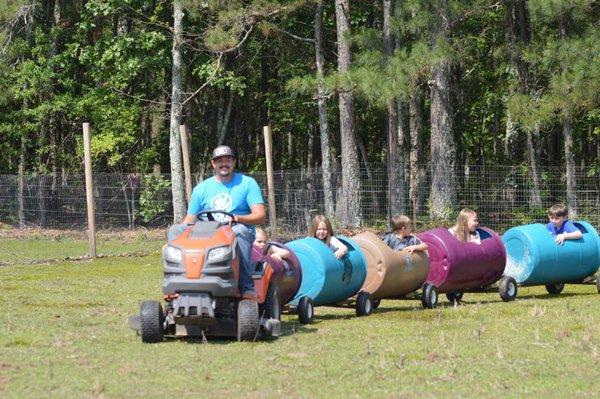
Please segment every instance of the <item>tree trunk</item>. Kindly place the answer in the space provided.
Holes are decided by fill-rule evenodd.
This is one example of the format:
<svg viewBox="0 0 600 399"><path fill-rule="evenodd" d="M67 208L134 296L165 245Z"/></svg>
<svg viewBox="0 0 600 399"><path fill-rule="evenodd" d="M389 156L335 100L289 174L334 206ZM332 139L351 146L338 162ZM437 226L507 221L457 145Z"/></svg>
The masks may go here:
<svg viewBox="0 0 600 399"><path fill-rule="evenodd" d="M574 151L573 128L571 118L568 118L564 121L563 128L564 146L566 170L566 193L567 205L569 209L569 217L575 219L577 215L578 208L577 203L576 185L575 166Z"/></svg>
<svg viewBox="0 0 600 399"><path fill-rule="evenodd" d="M531 171L533 186L531 190L530 207L532 209L538 209L542 207L541 193L541 186L538 165L538 160L539 158L536 154L536 148L539 143L536 139L539 135L539 130L536 126L536 130L534 133L528 129L526 132L527 140L527 149Z"/></svg>
<svg viewBox="0 0 600 399"><path fill-rule="evenodd" d="M406 195L409 190L407 186L409 179L408 177L410 173L410 132L408 124L408 118L406 118L407 107L405 102L398 96L396 99L397 130L399 151L400 155L400 162L403 173L400 183L402 186L401 191L404 203L406 202ZM400 39L400 35L395 35L395 48L398 49L403 47Z"/></svg>
<svg viewBox="0 0 600 399"><path fill-rule="evenodd" d="M51 168L51 179L50 199L53 203L57 197L58 183L57 151L56 139L60 126L59 118L55 116L56 117L50 119L50 125L49 138L50 144L49 153L49 157ZM58 29L61 27L62 4L62 0L54 0L53 19L53 25L57 30L54 34L49 58L52 59L58 54L60 45L60 37ZM56 68L54 65L53 69L56 73ZM52 124L52 119L54 119L55 124Z"/></svg>
<svg viewBox="0 0 600 399"><path fill-rule="evenodd" d="M404 202L404 166L400 159L400 146L399 129L397 117L397 106L395 98L387 101L387 155L387 167L388 181L387 194L388 204L387 208L388 220L394 215L406 213ZM394 5L394 0L383 0L383 37L386 60L393 56L394 50L394 37L391 30L391 22Z"/></svg>
<svg viewBox="0 0 600 399"><path fill-rule="evenodd" d="M150 135L153 146L160 141L160 134L165 124L166 101L164 95L160 95L158 99L158 103L152 104L149 111L150 113ZM161 174L161 165L158 159L153 165L153 174L157 176Z"/></svg>
<svg viewBox="0 0 600 399"><path fill-rule="evenodd" d="M451 67L450 62L447 58L443 58L437 64L433 66L430 80L431 100L431 108L430 112L431 124L431 171L432 181L430 198L431 206L431 217L440 218L446 219L450 217L457 199L456 188L456 149L453 126L453 115L451 95ZM439 6L433 40L434 50L438 47L440 42L446 39L448 27L449 16L447 1L442 1Z"/></svg>
<svg viewBox="0 0 600 399"><path fill-rule="evenodd" d="M218 133L218 144L221 145L225 144L226 135L231 115L232 107L234 99L234 91L229 89L229 93L227 105L225 113L220 121L220 129Z"/></svg>
<svg viewBox="0 0 600 399"><path fill-rule="evenodd" d="M519 83L519 94L530 95L532 87L528 63L525 61L522 50L531 44L532 27L527 5L524 0L519 0L507 3L506 21L507 25L508 45L508 54L514 69L516 70ZM531 190L530 205L531 208L538 208L542 206L541 201L539 174L539 157L535 157L535 138L536 134L528 130L525 133L527 142L526 146L528 150L528 158L533 186ZM515 141L516 145L512 146L512 152L507 152L508 155L512 154L511 159L516 159L514 152L517 151L521 154L523 146L520 139L520 129L512 124L510 129L514 129L513 134L518 135ZM510 138L507 134L507 143Z"/></svg>
<svg viewBox="0 0 600 399"><path fill-rule="evenodd" d="M576 183L575 171L574 148L573 127L572 116L570 112L563 122L563 129L564 147L566 174L566 200L569 211L569 217L575 219L577 215L578 208L577 204ZM560 37L565 42L568 38L568 30L571 19L569 15L561 14L558 17L558 25Z"/></svg>
<svg viewBox="0 0 600 399"><path fill-rule="evenodd" d="M329 133L324 83L323 79L324 71L324 60L322 44L322 0L318 0L315 9L315 44L317 76L318 106L321 151L324 198L325 213L328 217L332 217L334 213L334 199L331 181L331 171Z"/></svg>
<svg viewBox="0 0 600 399"><path fill-rule="evenodd" d="M288 164L292 167L294 167L293 161L295 158L294 144L294 140L293 139L294 135L292 129L294 128L290 128L287 132L286 137L286 151L288 158ZM277 158L281 158L283 157L279 157ZM302 162L299 163L302 164Z"/></svg>
<svg viewBox="0 0 600 399"><path fill-rule="evenodd" d="M340 128L342 175L342 195L344 202L341 210L340 219L343 226L358 227L362 221L360 172L359 170L357 145L355 137L354 100L353 95L350 91L344 90L339 93ZM343 74L349 70L351 56L348 36L350 32L349 21L349 0L335 0L338 50L338 73Z"/></svg>
<svg viewBox="0 0 600 399"><path fill-rule="evenodd" d="M425 191L423 185L426 177L424 143L423 114L423 99L421 86L417 86L409 101L410 133L411 142L410 149L410 195L412 207L413 220L415 220L420 211L424 210L425 200Z"/></svg>
<svg viewBox="0 0 600 399"><path fill-rule="evenodd" d="M310 180L313 181L313 175L314 157L314 153L313 149L315 140L314 139L315 134L314 133L314 125L310 123L308 132L309 138L308 136L307 153L307 159L306 163L307 173L310 177Z"/></svg>
<svg viewBox="0 0 600 399"><path fill-rule="evenodd" d="M173 29L172 66L172 92L171 101L170 134L169 149L171 172L171 179L174 223L178 223L186 214L185 204L184 185L182 166L182 157L180 141L179 127L181 123L182 103L181 97L182 79L181 48L183 28L183 11L180 0L175 0L173 4L174 8L173 13L174 20Z"/></svg>

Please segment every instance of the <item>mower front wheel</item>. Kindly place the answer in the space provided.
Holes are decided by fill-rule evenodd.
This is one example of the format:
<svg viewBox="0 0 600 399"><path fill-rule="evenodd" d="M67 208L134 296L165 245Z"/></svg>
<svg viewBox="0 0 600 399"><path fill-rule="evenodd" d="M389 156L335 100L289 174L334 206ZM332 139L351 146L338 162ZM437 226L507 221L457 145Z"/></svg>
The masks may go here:
<svg viewBox="0 0 600 399"><path fill-rule="evenodd" d="M160 303L157 301L145 301L141 303L140 312L140 331L142 342L147 343L155 343L163 341L164 331L163 325L164 321L164 317L163 310Z"/></svg>
<svg viewBox="0 0 600 399"><path fill-rule="evenodd" d="M258 305L255 300L247 299L246 300L242 300L238 303L237 326L237 341L254 341L258 335L260 324Z"/></svg>

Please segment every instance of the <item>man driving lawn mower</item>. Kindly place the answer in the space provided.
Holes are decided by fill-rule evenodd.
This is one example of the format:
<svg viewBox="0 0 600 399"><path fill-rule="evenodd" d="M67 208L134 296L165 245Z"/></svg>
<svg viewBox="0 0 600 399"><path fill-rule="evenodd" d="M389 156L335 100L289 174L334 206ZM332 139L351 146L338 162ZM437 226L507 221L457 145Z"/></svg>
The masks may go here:
<svg viewBox="0 0 600 399"><path fill-rule="evenodd" d="M186 216L183 220L184 225L196 223L198 212L205 210L218 210L228 212L234 215L234 222L238 222L231 227L237 237L237 251L240 261L240 268L238 284L243 299L256 299L256 294L252 277L253 265L251 258L252 244L255 238L255 230L254 226L265 222L266 215L263 197L257 182L251 177L234 172L236 161L234 153L230 147L222 145L215 148L212 155L211 164L215 171L215 175L203 181L195 187L192 193ZM226 218L225 215L220 214L215 216Z"/></svg>

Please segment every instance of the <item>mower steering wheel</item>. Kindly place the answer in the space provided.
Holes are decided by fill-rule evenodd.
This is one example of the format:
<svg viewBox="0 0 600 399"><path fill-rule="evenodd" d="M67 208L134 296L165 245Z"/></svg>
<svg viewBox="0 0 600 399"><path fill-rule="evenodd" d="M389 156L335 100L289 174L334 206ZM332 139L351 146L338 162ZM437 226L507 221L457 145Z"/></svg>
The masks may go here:
<svg viewBox="0 0 600 399"><path fill-rule="evenodd" d="M200 219L200 217L205 215L209 221L215 221L213 214L222 214L228 217L229 217L230 220L225 222L219 222L222 224L226 224L230 223L235 224L240 223L235 219L235 215L230 212L218 210L204 210L206 211L202 211L197 214L197 218Z"/></svg>

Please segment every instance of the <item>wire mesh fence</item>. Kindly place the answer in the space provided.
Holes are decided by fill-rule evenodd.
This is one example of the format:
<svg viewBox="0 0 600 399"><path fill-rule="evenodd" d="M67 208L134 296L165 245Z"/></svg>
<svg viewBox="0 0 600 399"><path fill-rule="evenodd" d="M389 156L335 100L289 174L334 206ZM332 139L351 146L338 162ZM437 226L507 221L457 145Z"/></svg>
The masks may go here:
<svg viewBox="0 0 600 399"><path fill-rule="evenodd" d="M457 199L454 212L465 206L477 210L480 223L501 233L511 226L534 222L546 222L546 208L555 202L566 202L566 182L564 168L546 168L540 172L539 201L535 202L534 187L530 172L525 165L511 166L472 166L457 173ZM60 176L40 175L25 176L22 182L14 175L0 175L0 222L4 227L1 231L17 231L19 227L31 227L45 231L50 229L79 232L83 243L80 249L72 248L73 257L85 255L87 251L84 238L87 221L84 174L80 173ZM97 229L118 231L137 228L149 229L154 228L163 229L173 222L169 174L160 176L135 174L94 174L95 217ZM306 234L311 219L316 214L325 212L322 170L318 168L297 170L284 170L275 172L275 199L277 215L278 236L283 239L290 239ZM361 190L355 194L361 198L362 226L385 230L388 220L387 169L385 165L362 165L360 170ZM431 178L426 165L420 184L411 190L409 181L405 182L405 194L399 204L404 213L413 218L417 231L441 224L449 225L452 220L431 220L428 202ZM579 168L576 173L577 218L587 220L595 226L600 225L600 177ZM341 170L332 170L331 184L336 212L331 216L335 224L341 217ZM122 239L111 245L118 233L109 233L97 240L101 254L103 245L108 253L128 252L128 247L121 248ZM15 237L10 234L0 234L0 261L15 257L16 252L7 253L7 248L19 245L6 241ZM267 177L265 172L249 174L258 181L267 199ZM39 253L19 255L27 258L48 258L47 251L42 249L45 235L37 246ZM150 246L134 240L133 248L160 249L160 238Z"/></svg>

